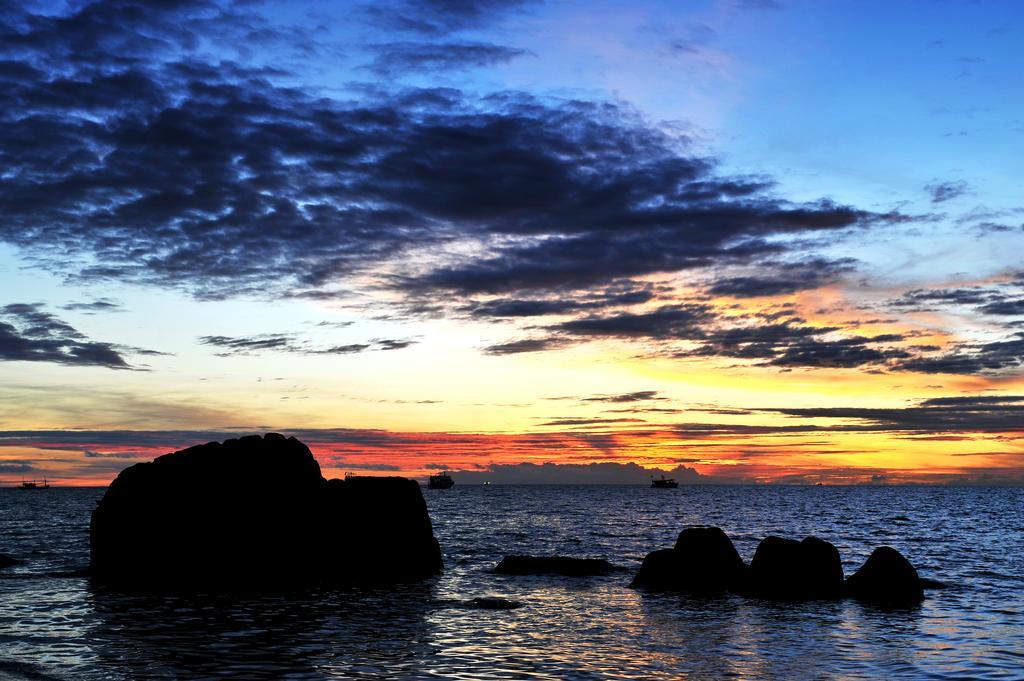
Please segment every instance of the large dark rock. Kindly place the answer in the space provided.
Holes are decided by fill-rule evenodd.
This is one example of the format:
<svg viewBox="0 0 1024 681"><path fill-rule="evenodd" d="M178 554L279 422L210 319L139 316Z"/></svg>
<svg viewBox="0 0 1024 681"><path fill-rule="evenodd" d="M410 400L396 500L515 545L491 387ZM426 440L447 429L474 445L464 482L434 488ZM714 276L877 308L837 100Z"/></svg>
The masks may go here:
<svg viewBox="0 0 1024 681"><path fill-rule="evenodd" d="M504 557L495 568L495 572L502 574L517 575L528 575L553 574L577 577L586 576L605 575L615 570L615 566L603 559L587 559L557 556L547 557L542 557L523 555L510 555Z"/></svg>
<svg viewBox="0 0 1024 681"><path fill-rule="evenodd" d="M759 597L795 600L840 598L843 591L843 571L838 550L830 543L811 536L801 541L769 536L758 545L751 563L749 589L750 593Z"/></svg>
<svg viewBox="0 0 1024 681"><path fill-rule="evenodd" d="M674 548L651 552L645 559L631 586L649 589L674 590L702 593L717 592L739 588L745 579L746 567L728 536L719 527L697 526L684 529L678 537Z"/></svg>
<svg viewBox="0 0 1024 681"><path fill-rule="evenodd" d="M876 548L863 566L846 580L846 590L849 595L861 600L891 605L910 605L921 601L924 597L922 583L916 570L908 560L894 548L886 546Z"/></svg>
<svg viewBox="0 0 1024 681"><path fill-rule="evenodd" d="M360 477L326 481L309 449L298 440L273 433L196 446L127 468L113 481L93 513L90 531L91 575L101 582L146 584L155 586L214 585L225 587L276 584L285 585L356 578L390 581L421 578L441 570L441 556L419 486L415 481L397 477L380 478Z"/></svg>

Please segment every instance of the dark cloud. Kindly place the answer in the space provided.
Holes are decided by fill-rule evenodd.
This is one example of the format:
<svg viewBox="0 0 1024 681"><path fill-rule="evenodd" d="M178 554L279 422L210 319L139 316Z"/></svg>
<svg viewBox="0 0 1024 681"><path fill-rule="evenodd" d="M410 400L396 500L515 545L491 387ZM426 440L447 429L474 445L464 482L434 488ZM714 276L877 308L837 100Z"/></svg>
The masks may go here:
<svg viewBox="0 0 1024 681"><path fill-rule="evenodd" d="M598 395L587 397L582 397L578 399L583 402L626 403L659 400L665 400L665 397L659 396L658 391L650 390L646 390L620 394L606 395Z"/></svg>
<svg viewBox="0 0 1024 681"><path fill-rule="evenodd" d="M492 355L505 355L546 351L563 348L571 343L566 339L554 337L532 338L521 339L490 345L484 348L484 353Z"/></svg>
<svg viewBox="0 0 1024 681"><path fill-rule="evenodd" d="M8 474L31 473L36 469L30 464L24 463L0 462L0 474Z"/></svg>
<svg viewBox="0 0 1024 681"><path fill-rule="evenodd" d="M450 72L502 64L530 53L524 49L478 42L423 43L398 42L373 45L372 49L377 54L367 68L379 75L393 77L407 73L428 72Z"/></svg>
<svg viewBox="0 0 1024 681"><path fill-rule="evenodd" d="M993 294L992 290L982 287L963 287L951 289L915 289L908 291L899 298L892 300L890 304L903 309L912 309L918 311L929 311L934 310L936 305L979 305L990 301Z"/></svg>
<svg viewBox="0 0 1024 681"><path fill-rule="evenodd" d="M629 413L642 414L646 413L661 414L674 414L683 413L684 409L661 407L627 407L629 408L613 409L604 410L604 413Z"/></svg>
<svg viewBox="0 0 1024 681"><path fill-rule="evenodd" d="M940 181L936 180L926 185L924 189L931 197L932 203L940 203L954 199L969 193L969 186L964 180L950 181Z"/></svg>
<svg viewBox="0 0 1024 681"><path fill-rule="evenodd" d="M547 99L510 91L475 98L453 89L361 90L353 100L336 100L294 86L281 69L242 65L231 59L206 64L204 42L234 35L249 41L288 40L256 16L217 2L138 3L123 0L77 5L44 16L11 6L0 19L0 161L5 169L0 181L0 237L42 266L87 280L118 280L171 287L212 298L243 294L336 297L340 283L358 275L388 285L404 297L398 314L464 314L484 320L573 315L535 335L489 346L483 351L497 355L554 349L598 337L695 343L688 353L752 358L778 366L911 366L910 359L877 338L839 338L789 322L784 330L769 322L761 333L787 338L739 340L729 335L759 334L753 328L733 329L702 303L663 305L651 310L610 310L655 301L659 293L629 279L704 267L727 273L773 261L771 273L725 277L712 284L712 293L745 296L788 293L829 282L852 266L848 261L796 260L805 249L796 239L908 219L822 200L797 204L777 195L769 179L726 173L682 139L621 103ZM529 3L497 0L380 3L370 10L378 20L423 33L441 34L483 25ZM289 333L249 337L205 335L200 341L228 354L264 351L340 354L407 347L408 339L379 339L327 348L310 345ZM102 361L102 345L81 340L58 353L66 363L124 364L115 345ZM394 42L378 51L410 66L443 66L444 57L425 53L421 43ZM446 38L438 47L469 47L493 56L509 48ZM983 351L1004 361L1009 348Z"/></svg>
<svg viewBox="0 0 1024 681"><path fill-rule="evenodd" d="M779 413L795 417L817 419L821 418L850 420L862 422L870 429L928 433L965 432L1020 432L1024 419L1024 396L982 396L978 397L949 397L924 400L915 406L902 408L780 408L759 410Z"/></svg>
<svg viewBox="0 0 1024 681"><path fill-rule="evenodd" d="M887 335L873 338L847 337L831 340L816 338L806 338L786 346L782 352L770 360L769 364L782 367L854 368L869 365L880 365L890 360L908 358L912 355L905 350L890 347L880 348L877 343L888 343L903 339L898 336Z"/></svg>
<svg viewBox="0 0 1024 681"><path fill-rule="evenodd" d="M764 365L783 367L851 368L873 365L883 367L913 357L908 350L893 346L905 340L903 336L892 334L869 336L839 336L840 327L820 327L801 325L790 322L764 323L754 319L743 325L725 320L705 305L664 306L648 313L630 313L601 317L585 317L564 322L548 328L561 333L593 337L615 337L662 342L671 341L689 341L690 347L679 351L670 345L664 353L678 358L722 356L756 361Z"/></svg>
<svg viewBox="0 0 1024 681"><path fill-rule="evenodd" d="M595 417L583 418L569 417L567 418L556 418L539 424L540 426L551 427L586 427L603 426L612 424L635 423L644 423L643 419L625 417L617 418Z"/></svg>
<svg viewBox="0 0 1024 681"><path fill-rule="evenodd" d="M64 321L45 311L41 304L9 304L0 308L0 361L32 361L84 366L97 366L115 369L132 369L123 354L127 348L112 343L93 341ZM143 354L152 354L149 350Z"/></svg>
<svg viewBox="0 0 1024 681"><path fill-rule="evenodd" d="M218 356L247 355L267 351L309 355L339 355L352 354L375 350L382 351L403 349L415 343L413 339L375 339L362 343L354 343L323 347L314 345L295 334L283 333L279 334L262 334L246 337L232 337L219 335L203 336L198 339L199 344L219 348Z"/></svg>
<svg viewBox="0 0 1024 681"><path fill-rule="evenodd" d="M43 265L91 279L116 279L177 287L211 298L248 292L308 294L354 274L398 264L403 255L455 240L482 242L486 255L394 279L398 289L427 292L442 289L481 293L529 289L587 287L619 278L748 259L784 248L765 237L848 228L891 218L826 201L795 205L767 194L765 181L716 174L713 160L692 155L683 143L620 104L543 100L512 92L473 100L454 90L425 90L373 95L354 102L336 101L274 83L275 76L227 62L212 66L188 58L196 37L181 30L206 11L186 4L143 21L144 9L126 2L100 20L103 2L62 17L20 16L35 29L3 44L8 57L21 64L51 64L34 79L8 81L0 91L0 138L5 174L0 182L1 238L38 258ZM100 22L86 46L79 22Z"/></svg>
<svg viewBox="0 0 1024 681"><path fill-rule="evenodd" d="M708 293L715 295L723 295L741 298L790 294L798 291L815 289L838 280L842 274L854 271L856 261L849 259L833 260L816 259L802 262L764 265L759 269L768 271L763 274L748 276L734 276L717 279L708 289Z"/></svg>
<svg viewBox="0 0 1024 681"><path fill-rule="evenodd" d="M703 336L702 325L714 319L714 314L709 306L697 304L675 306L664 306L650 312L626 313L601 317L591 316L570 320L548 328L553 331L583 336L665 339L695 339Z"/></svg>
<svg viewBox="0 0 1024 681"><path fill-rule="evenodd" d="M1010 299L1001 300L989 303L978 308L979 311L991 315L1014 316L1024 316L1024 298Z"/></svg>
<svg viewBox="0 0 1024 681"><path fill-rule="evenodd" d="M79 311L89 314L105 312L118 312L123 310L122 306L119 302L106 298L99 298L89 301L75 301L61 306L61 309L69 311Z"/></svg>
<svg viewBox="0 0 1024 681"><path fill-rule="evenodd" d="M1024 364L1024 332L1018 332L1002 340L985 343L960 343L954 346L948 351L909 358L896 365L899 370L938 374L995 374L1020 369Z"/></svg>
<svg viewBox="0 0 1024 681"><path fill-rule="evenodd" d="M573 314L598 309L631 306L649 302L658 296L657 288L650 284L630 281L624 281L600 291L590 292L567 292L556 298L496 298L484 301L474 301L460 308L459 312L464 312L475 318L516 318L540 316Z"/></svg>
<svg viewBox="0 0 1024 681"><path fill-rule="evenodd" d="M248 354L252 352L266 350L276 350L293 351L297 350L295 337L289 334L264 334L251 337L231 337L218 335L199 337L198 343L223 349L225 354Z"/></svg>
<svg viewBox="0 0 1024 681"><path fill-rule="evenodd" d="M461 30L479 28L498 20L511 12L539 3L541 0L399 0L390 2L380 2L369 5L365 8L375 22L387 28L431 35L441 35Z"/></svg>

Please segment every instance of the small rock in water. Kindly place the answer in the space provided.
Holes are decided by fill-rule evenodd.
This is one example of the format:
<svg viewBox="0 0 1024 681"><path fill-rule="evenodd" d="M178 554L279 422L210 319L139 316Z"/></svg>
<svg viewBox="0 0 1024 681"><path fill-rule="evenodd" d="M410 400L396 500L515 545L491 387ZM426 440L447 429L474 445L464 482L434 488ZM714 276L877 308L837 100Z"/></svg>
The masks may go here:
<svg viewBox="0 0 1024 681"><path fill-rule="evenodd" d="M794 600L841 598L843 587L843 572L838 550L830 543L815 537L808 537L801 541L771 536L765 538L759 545L751 562L751 574L750 587L752 594L761 597Z"/></svg>
<svg viewBox="0 0 1024 681"><path fill-rule="evenodd" d="M743 582L747 569L728 536L719 527L695 526L683 530L678 537L674 548L651 552L645 559L631 586L640 588L685 591L700 593L713 593L736 588Z"/></svg>
<svg viewBox="0 0 1024 681"><path fill-rule="evenodd" d="M890 546L882 546L875 549L864 565L846 580L846 589L848 594L857 599L886 605L910 605L920 602L923 598L923 586L915 568L900 552Z"/></svg>
<svg viewBox="0 0 1024 681"><path fill-rule="evenodd" d="M0 569L9 567L23 563L24 562L11 556L4 554L0 554Z"/></svg>
<svg viewBox="0 0 1024 681"><path fill-rule="evenodd" d="M552 574L577 577L584 576L606 575L616 569L614 565L603 559L588 559L557 556L543 557L523 555L510 555L504 557L495 569L495 573L514 575L529 575Z"/></svg>
<svg viewBox="0 0 1024 681"><path fill-rule="evenodd" d="M522 607L522 603L499 597L476 597L467 602L468 604L476 608L492 610L507 610L516 609Z"/></svg>

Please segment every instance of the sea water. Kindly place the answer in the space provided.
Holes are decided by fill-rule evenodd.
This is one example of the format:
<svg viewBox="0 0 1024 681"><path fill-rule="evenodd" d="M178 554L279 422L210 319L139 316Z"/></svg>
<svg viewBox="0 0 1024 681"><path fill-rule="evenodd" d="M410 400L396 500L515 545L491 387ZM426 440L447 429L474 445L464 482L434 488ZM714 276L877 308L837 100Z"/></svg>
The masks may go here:
<svg viewBox="0 0 1024 681"><path fill-rule="evenodd" d="M444 574L421 584L237 596L202 594L194 596L119 594L96 589L75 572L88 564L88 519L102 489L0 490L0 551L27 561L0 573L0 679L331 678L601 679L1024 678L1024 490L1016 488L776 486L682 487L672 490L622 486L458 486L449 490L423 490L446 561ZM680 529L693 523L722 526L747 561L763 536L819 536L837 545L849 575L877 545L893 545L912 561L921 575L944 582L947 588L929 591L921 606L890 611L852 601L782 603L732 596L702 598L638 592L627 586L646 552L672 546ZM492 569L505 554L559 555L605 558L623 569L604 577L503 576ZM466 600L495 595L523 604L515 610L483 610L466 606Z"/></svg>

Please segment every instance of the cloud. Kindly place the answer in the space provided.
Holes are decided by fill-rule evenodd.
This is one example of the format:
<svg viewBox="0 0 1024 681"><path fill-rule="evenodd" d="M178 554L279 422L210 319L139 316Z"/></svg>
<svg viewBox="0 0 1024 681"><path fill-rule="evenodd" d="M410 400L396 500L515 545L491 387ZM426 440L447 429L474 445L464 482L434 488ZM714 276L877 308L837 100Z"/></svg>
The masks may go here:
<svg viewBox="0 0 1024 681"><path fill-rule="evenodd" d="M104 312L119 312L123 310L122 306L119 302L106 298L99 298L89 301L76 301L60 306L61 310L74 311L80 311L88 314L92 314Z"/></svg>
<svg viewBox="0 0 1024 681"><path fill-rule="evenodd" d="M689 270L718 273L707 292L738 297L787 294L837 281L854 266L851 261L810 258L803 237L826 234L832 239L869 226L907 221L908 216L870 211L829 200L789 202L770 179L726 171L668 126L646 119L623 102L538 97L514 91L472 96L455 89L353 89L349 100L296 86L288 71L230 58L210 64L205 42L243 35L249 42L290 40L253 13L217 2L135 3L72 4L45 16L13 7L0 17L0 140L5 171L0 180L0 239L44 267L83 281L113 280L176 288L207 299L242 295L337 298L355 278L398 298L393 315L448 314L499 322L562 316L482 349L493 356L550 350L597 338L684 345L664 349L680 357L722 355L777 366L890 367L931 371L940 357L911 355L893 339L856 337L795 324L729 323L703 302L664 305L661 290L638 279ZM435 36L481 27L528 7L528 2L488 0L377 3L368 11L380 25ZM511 58L513 48L448 37L439 42L389 41L375 46L379 69L439 69ZM410 339L375 339L331 347L315 346L290 333L246 337L207 335L199 341L227 355L260 352L343 354L408 347ZM95 344L58 350L56 361L127 366L121 346ZM987 366L1012 367L1010 347L965 348L959 354L988 355Z"/></svg>
<svg viewBox="0 0 1024 681"><path fill-rule="evenodd" d="M129 348L106 342L93 341L66 322L45 311L42 304L17 303L0 307L0 361L30 361L82 366L96 366L117 369L133 369L123 355L126 350L149 354L155 352Z"/></svg>
<svg viewBox="0 0 1024 681"><path fill-rule="evenodd" d="M950 181L942 181L936 180L924 186L925 191L930 195L932 203L941 203L958 198L970 192L969 186L964 180Z"/></svg>
<svg viewBox="0 0 1024 681"><path fill-rule="evenodd" d="M1024 316L1024 298L1014 299L1000 300L986 304L978 308L978 311L991 315L1014 316Z"/></svg>
<svg viewBox="0 0 1024 681"><path fill-rule="evenodd" d="M996 374L1010 370L1016 370L1024 366L1024 332L1017 332L1001 340L985 343L976 343L968 342L956 344L949 351L909 358L899 363L896 367L901 370L937 374Z"/></svg>
<svg viewBox="0 0 1024 681"><path fill-rule="evenodd" d="M566 291L554 298L517 298L501 297L483 301L474 301L457 309L475 318L486 318L500 319L573 314L591 310L637 305L649 302L657 297L658 291L654 285L648 283L625 280L599 291L585 292Z"/></svg>
<svg viewBox="0 0 1024 681"><path fill-rule="evenodd" d="M668 398L659 396L657 391L651 390L645 390L621 394L605 395L600 395L578 398L583 402L601 402L617 404L657 400L664 400Z"/></svg>
<svg viewBox="0 0 1024 681"><path fill-rule="evenodd" d="M935 309L934 305L979 305L987 302L991 299L993 292L985 287L964 287L952 289L915 289L908 291L898 298L891 300L890 304L900 308L918 311L930 311Z"/></svg>
<svg viewBox="0 0 1024 681"><path fill-rule="evenodd" d="M685 27L683 35L673 38L669 42L669 48L673 54L692 55L698 55L702 54L707 45L715 39L716 31L705 23L691 23Z"/></svg>
<svg viewBox="0 0 1024 681"><path fill-rule="evenodd" d="M390 2L380 2L369 5L365 8L373 21L387 28L430 35L441 35L462 30L479 28L496 21L510 13L538 3L540 0L399 0Z"/></svg>
<svg viewBox="0 0 1024 681"><path fill-rule="evenodd" d="M399 290L478 292L589 286L625 277L745 260L785 248L770 236L839 230L895 219L827 201L795 204L767 195L768 182L716 174L714 159L697 157L678 139L619 103L545 99L512 92L475 99L455 90L417 90L373 94L354 102L335 101L297 88L275 85L265 73L230 62L212 66L188 59L189 40L165 17L116 25L110 16L81 56L67 44L82 37L66 33L86 11L65 16L30 18L37 30L7 46L7 56L18 63L51 65L40 79L8 81L0 91L0 144L7 152L0 201L5 217L0 238L25 250L47 267L90 280L112 279L176 287L206 298L246 293L307 295L358 273L394 268L411 252L426 253L447 242L479 243L482 256L428 267L424 272L392 279ZM145 59L102 48L124 42L144 53L150 29L162 38ZM186 51L180 60L165 43ZM72 67L57 71L58 57Z"/></svg>
<svg viewBox="0 0 1024 681"><path fill-rule="evenodd" d="M551 427L589 427L604 426L612 424L635 423L643 423L644 419L624 417L620 418L592 417L584 418L568 417L566 418L556 418L539 424L540 426Z"/></svg>
<svg viewBox="0 0 1024 681"><path fill-rule="evenodd" d="M827 407L805 408L778 408L757 410L778 413L794 417L818 419L822 418L861 421L869 428L909 432L933 433L968 432L1020 432L1024 421L1024 396L973 396L934 398L924 400L914 406L901 408L835 408Z"/></svg>
<svg viewBox="0 0 1024 681"><path fill-rule="evenodd" d="M790 294L799 291L815 289L838 280L841 275L855 270L855 261L851 259L830 260L820 259L814 259L806 261L773 265L765 264L760 266L759 271L768 271L758 275L725 277L715 280L708 289L709 294L744 298Z"/></svg>
<svg viewBox="0 0 1024 681"><path fill-rule="evenodd" d="M601 317L591 316L570 320L548 328L553 331L583 336L667 339L694 339L702 336L702 324L713 319L714 314L709 306L700 304L684 304L673 306L663 306L650 312L624 313Z"/></svg>
<svg viewBox="0 0 1024 681"><path fill-rule="evenodd" d="M342 468L353 470L385 471L392 472L402 471L402 467L394 464L379 462L355 462L346 460L344 457L332 458L329 462L333 467Z"/></svg>
<svg viewBox="0 0 1024 681"><path fill-rule="evenodd" d="M81 454L86 458L115 459L126 459L149 458L149 455L144 453L126 452L99 452L90 450L86 450Z"/></svg>
<svg viewBox="0 0 1024 681"><path fill-rule="evenodd" d="M484 347L484 353L492 355L506 355L547 351L563 348L572 343L566 339L554 337L532 338L519 339L491 345Z"/></svg>
<svg viewBox="0 0 1024 681"><path fill-rule="evenodd" d="M219 335L202 336L197 340L200 344L220 349L217 356L248 355L267 351L309 355L340 355L360 353L366 351L385 351L403 349L417 342L411 339L375 339L362 343L354 343L322 347L315 346L291 333L280 333L276 334L261 334L245 337L234 337Z"/></svg>
<svg viewBox="0 0 1024 681"><path fill-rule="evenodd" d="M371 49L377 54L367 68L379 75L393 77L408 73L428 72L450 72L496 65L506 63L517 57L530 54L528 50L488 43L474 42L426 43L394 42L374 45Z"/></svg>

